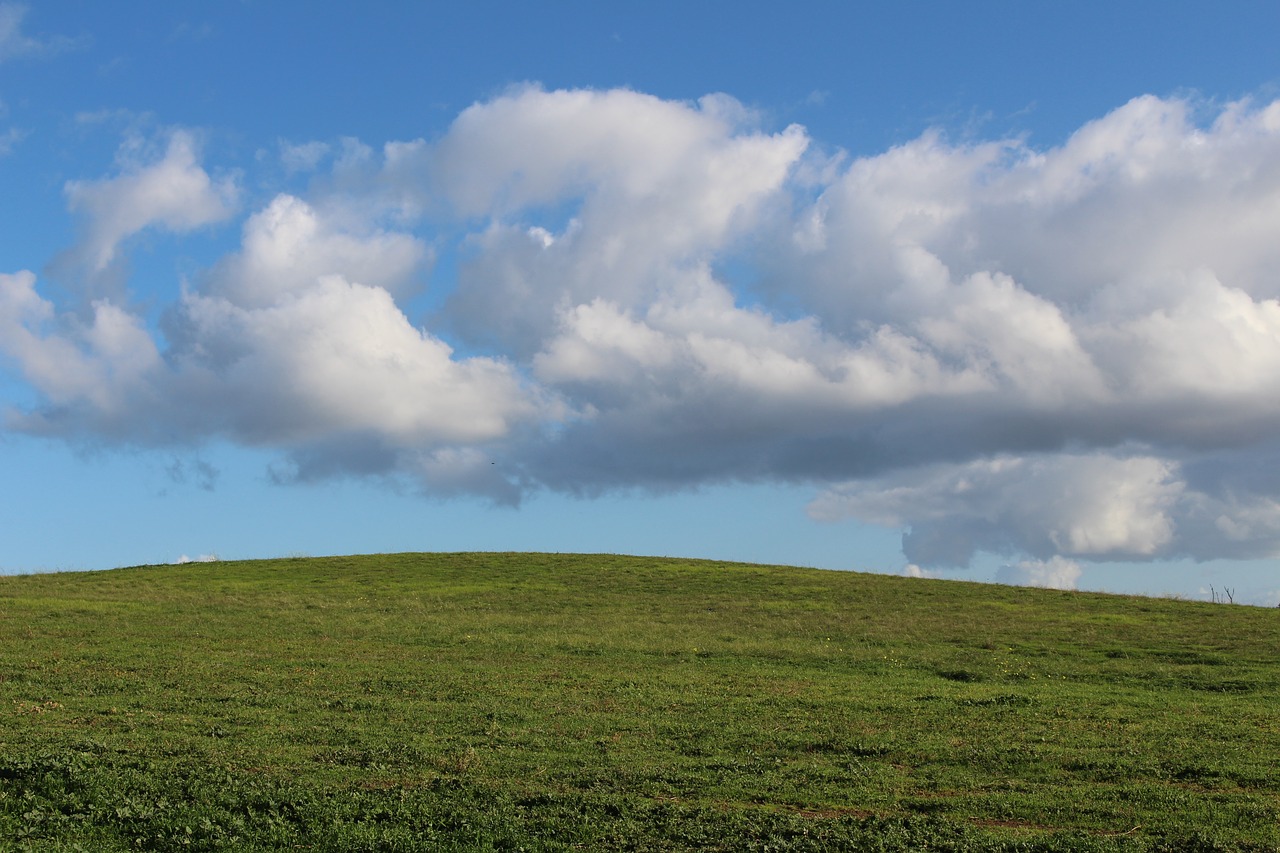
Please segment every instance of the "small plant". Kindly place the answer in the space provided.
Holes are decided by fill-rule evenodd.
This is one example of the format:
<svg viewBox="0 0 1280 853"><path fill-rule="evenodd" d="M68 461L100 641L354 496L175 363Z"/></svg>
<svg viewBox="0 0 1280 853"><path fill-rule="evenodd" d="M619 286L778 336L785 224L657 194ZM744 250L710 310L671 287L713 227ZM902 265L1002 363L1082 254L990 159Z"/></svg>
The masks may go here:
<svg viewBox="0 0 1280 853"><path fill-rule="evenodd" d="M1212 603L1234 603L1234 590L1228 587L1224 587L1220 595L1213 585L1210 585L1211 599Z"/></svg>

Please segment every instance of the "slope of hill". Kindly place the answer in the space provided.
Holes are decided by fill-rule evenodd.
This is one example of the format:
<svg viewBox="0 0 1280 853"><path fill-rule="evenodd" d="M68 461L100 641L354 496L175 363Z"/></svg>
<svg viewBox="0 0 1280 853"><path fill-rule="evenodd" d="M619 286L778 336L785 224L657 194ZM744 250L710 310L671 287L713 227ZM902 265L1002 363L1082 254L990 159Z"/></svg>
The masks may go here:
<svg viewBox="0 0 1280 853"><path fill-rule="evenodd" d="M1280 850L1280 610L775 567L605 555L405 554L141 567L104 572L0 578L0 850L382 850L491 849Z"/></svg>

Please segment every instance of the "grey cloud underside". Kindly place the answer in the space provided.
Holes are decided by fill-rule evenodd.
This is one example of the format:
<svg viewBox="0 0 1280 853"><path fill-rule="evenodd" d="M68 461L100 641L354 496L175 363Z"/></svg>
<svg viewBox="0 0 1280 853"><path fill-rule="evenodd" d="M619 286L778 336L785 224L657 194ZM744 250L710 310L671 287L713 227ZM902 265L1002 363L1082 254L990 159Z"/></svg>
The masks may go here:
<svg viewBox="0 0 1280 853"><path fill-rule="evenodd" d="M979 550L1027 557L1007 571L1034 584L1067 585L1080 573L1075 560L1274 555L1280 546L1280 489L1273 481L1280 392L1280 104L1233 103L1203 116L1186 100L1140 97L1043 152L1015 140L955 145L934 132L873 157L831 158L817 151L802 128L762 131L755 116L724 95L680 104L629 91L547 91L526 87L464 111L439 142L390 142L380 153L350 141L310 199L282 194L244 219L241 248L198 277L166 311L163 342L120 302L101 298L60 314L27 272L0 276L0 346L44 402L7 416L11 429L156 447L220 439L280 451L279 482L374 476L440 496L472 494L509 504L540 488L590 495L613 489L678 489L714 482L812 482L821 489L809 512L904 528L904 553L917 568L966 564ZM240 188L206 173L191 136L174 132L163 155L108 179L68 185L68 199L84 218L84 241L68 251L92 276L113 263L132 234L147 230L185 231L229 218ZM404 307L429 279L439 228L463 231L457 279L439 314L410 321Z"/></svg>

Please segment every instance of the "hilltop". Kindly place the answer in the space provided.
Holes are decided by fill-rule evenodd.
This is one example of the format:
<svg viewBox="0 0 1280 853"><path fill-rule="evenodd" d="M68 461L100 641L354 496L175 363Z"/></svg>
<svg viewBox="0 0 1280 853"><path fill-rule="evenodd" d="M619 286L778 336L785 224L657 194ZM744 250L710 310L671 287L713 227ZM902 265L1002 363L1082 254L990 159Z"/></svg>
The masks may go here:
<svg viewBox="0 0 1280 853"><path fill-rule="evenodd" d="M150 566L89 573L0 577L0 850L268 850L603 849L1280 850L1278 610L720 562L618 556L466 553L380 555Z"/></svg>

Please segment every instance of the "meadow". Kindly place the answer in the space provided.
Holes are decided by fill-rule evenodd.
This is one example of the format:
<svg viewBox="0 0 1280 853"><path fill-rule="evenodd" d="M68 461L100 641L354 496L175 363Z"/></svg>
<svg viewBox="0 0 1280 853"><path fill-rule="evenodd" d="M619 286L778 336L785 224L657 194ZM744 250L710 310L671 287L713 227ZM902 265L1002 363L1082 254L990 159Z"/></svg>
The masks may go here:
<svg viewBox="0 0 1280 853"><path fill-rule="evenodd" d="M307 558L140 567L101 572L0 577L0 851L853 850L1163 851L1280 849L1280 609L1055 591L781 567L622 556L470 553Z"/></svg>

